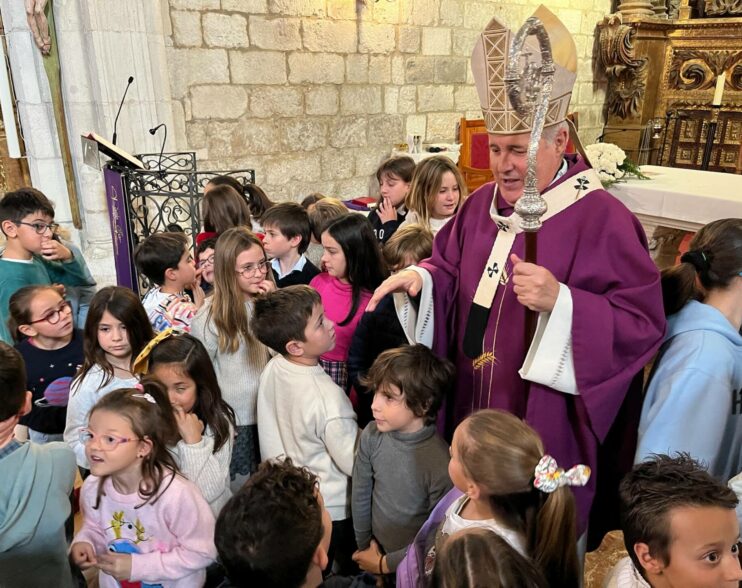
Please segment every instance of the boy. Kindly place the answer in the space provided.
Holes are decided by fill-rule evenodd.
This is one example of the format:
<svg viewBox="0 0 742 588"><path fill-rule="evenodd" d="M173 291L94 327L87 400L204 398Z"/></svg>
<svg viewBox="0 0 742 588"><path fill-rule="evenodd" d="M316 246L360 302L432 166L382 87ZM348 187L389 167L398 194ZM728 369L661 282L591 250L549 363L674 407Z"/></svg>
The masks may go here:
<svg viewBox="0 0 742 588"><path fill-rule="evenodd" d="M197 281L197 274L194 261L188 247L187 237L182 232L164 232L151 234L137 248L135 254L135 262L139 271L157 286L150 289L141 301L156 333L170 327L177 327L189 333L193 316L203 303L204 293ZM186 286L192 290L195 302L184 292Z"/></svg>
<svg viewBox="0 0 742 588"><path fill-rule="evenodd" d="M687 454L677 454L676 458L660 455L636 465L621 483L622 523L625 545L629 555L617 564L606 584L606 588L660 588L679 586L686 588L736 588L742 577L738 555L739 525L735 513L737 498L732 490L719 482Z"/></svg>
<svg viewBox="0 0 742 588"><path fill-rule="evenodd" d="M409 343L423 342L409 325L415 325L415 317L407 317L404 328L395 308L395 296L403 296L390 294L381 300L376 309L363 315L355 331L352 339L347 362L349 379L358 396L356 405L359 424L362 428L372 420L371 407L372 395L368 395L360 379L368 370L381 352ZM429 257L432 252L433 235L428 229L420 225L415 224L405 226L396 231L383 248L383 254L388 267L393 273ZM427 343L432 345L432 331L431 338Z"/></svg>
<svg viewBox="0 0 742 588"><path fill-rule="evenodd" d="M71 511L69 496L73 488L76 469L74 453L66 444L57 442L40 445L30 442L20 443L14 439L14 429L20 417L28 413L31 407L31 392L26 391L26 371L20 354L7 344L0 342L0 458L0 470L3 480L0 486L0 586L58 586L72 588L74 584L68 561L64 525Z"/></svg>
<svg viewBox="0 0 742 588"><path fill-rule="evenodd" d="M12 343L12 337L7 328L8 312L8 303L11 295L23 286L39 284L61 284L69 286L88 286L96 283L87 277L86 269L67 247L53 237L58 227L54 220L54 210L51 202L38 190L31 188L23 188L6 194L0 201L0 227L6 238L6 245L0 260L0 340Z"/></svg>
<svg viewBox="0 0 742 588"><path fill-rule="evenodd" d="M449 448L435 430L436 416L444 398L453 386L454 367L449 361L438 357L421 344L383 351L361 382L374 392L372 408L374 420L363 430L353 472L352 487L352 516L359 552L353 557L365 571L385 574L394 573L410 544L436 504L453 487L448 474ZM373 536L387 554L382 557L377 546L371 544Z"/></svg>
<svg viewBox="0 0 742 588"><path fill-rule="evenodd" d="M335 346L334 324L325 317L319 294L310 286L296 285L272 292L256 299L251 327L258 340L278 353L267 365L260 378L257 407L257 420L261 458L265 461L285 454L301 467L306 467L318 476L327 508L333 520L333 546L347 550L335 554L342 574L350 573L353 567L351 557L354 547L349 498L355 448L359 433L351 403L341 388L335 384L319 364L319 357Z"/></svg>
<svg viewBox="0 0 742 588"><path fill-rule="evenodd" d="M261 219L261 223L264 233L263 245L266 252L271 259L272 269L277 286L281 288L292 285L308 284L320 271L304 254L310 242L310 232L309 217L306 211L297 203L286 202L274 205L265 212Z"/></svg>
<svg viewBox="0 0 742 588"><path fill-rule="evenodd" d="M212 237L203 240L198 244L196 252L197 254L197 266L200 271L201 285L206 297L213 295L214 273L214 268L215 252L217 237Z"/></svg>

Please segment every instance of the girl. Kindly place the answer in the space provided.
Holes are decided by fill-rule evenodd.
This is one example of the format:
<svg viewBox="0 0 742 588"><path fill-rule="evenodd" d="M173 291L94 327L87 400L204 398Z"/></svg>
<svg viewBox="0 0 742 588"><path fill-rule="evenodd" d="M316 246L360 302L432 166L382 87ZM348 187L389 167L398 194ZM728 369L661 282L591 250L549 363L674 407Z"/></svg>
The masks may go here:
<svg viewBox="0 0 742 588"><path fill-rule="evenodd" d="M213 364L217 379L225 401L234 409L236 421L236 435L230 467L233 490L237 490L260 461L256 420L256 403L260 375L269 358L268 349L254 337L249 325L252 314L255 295L275 290L269 262L259 239L245 227L236 227L226 231L217 241L214 265L214 295L207 299L193 320L191 333L203 343Z"/></svg>
<svg viewBox="0 0 742 588"><path fill-rule="evenodd" d="M202 235L206 238L220 235L228 229L237 226L251 227L251 217L249 207L241 195L235 189L228 185L220 185L212 188L205 193L202 202L202 214L205 233L197 236L199 243L202 239Z"/></svg>
<svg viewBox="0 0 742 588"><path fill-rule="evenodd" d="M204 188L204 195L213 188L219 186L229 186L236 190L245 200L250 211L252 224L251 225L252 230L256 232L263 232L260 224L260 220L265 211L274 205L263 190L255 184L249 183L244 185L233 176L223 176L212 177Z"/></svg>
<svg viewBox="0 0 742 588"><path fill-rule="evenodd" d="M154 339L135 361L135 371L142 363L149 361L148 372L165 386L174 413L180 439L172 450L183 475L197 485L216 516L231 496L229 468L232 451L235 422L233 409L223 400L212 363L202 343L188 334L176 334L170 328Z"/></svg>
<svg viewBox="0 0 742 588"><path fill-rule="evenodd" d="M375 234L380 243L385 244L405 219L407 212L405 208L405 200L407 196L415 167L414 159L405 156L389 158L381 164L376 173L376 177L380 186L380 197L376 208L368 216Z"/></svg>
<svg viewBox="0 0 742 588"><path fill-rule="evenodd" d="M662 281L665 310L668 317L668 330L648 385L640 421L636 463L641 462L652 453L672 454L676 452L687 452L707 465L710 472L725 482L742 470L742 338L739 331L742 326L742 219L732 218L715 221L703 227L691 241L689 251L682 256L680 264L663 272Z"/></svg>
<svg viewBox="0 0 742 588"><path fill-rule="evenodd" d="M456 165L448 158L444 156L436 156L425 159L418 164L413 175L411 186L404 204L409 211L402 225L413 224L421 224L431 230L434 235L454 216L461 202L466 195L466 186Z"/></svg>
<svg viewBox="0 0 742 588"><path fill-rule="evenodd" d="M9 329L17 341L16 347L23 357L27 374L27 389L32 392L33 400L31 412L20 419L20 424L29 428L29 439L38 443L63 440L71 381L83 360L83 340L82 333L74 329L72 308L69 302L64 299L56 288L46 285L24 286L12 295L9 302Z"/></svg>
<svg viewBox="0 0 742 588"><path fill-rule="evenodd" d="M115 389L134 386L138 381L132 372L131 364L154 334L146 313L137 295L128 288L116 286L108 286L96 293L91 302L84 330L84 361L72 384L67 413L64 439L76 453L78 465L85 471L89 468L84 447L80 441L80 429L86 426L89 411L100 398Z"/></svg>
<svg viewBox="0 0 742 588"><path fill-rule="evenodd" d="M321 234L321 241L324 251L321 262L325 271L311 280L310 285L319 292L327 317L335 323L336 346L320 358L320 362L325 370L341 388L347 391L347 366L348 352L355 329L375 288L379 286L387 275L379 247L368 220L359 214L347 214L330 223Z"/></svg>
<svg viewBox="0 0 742 588"><path fill-rule="evenodd" d="M91 467L91 474L83 484L80 501L83 515L82 527L75 537L69 553L74 561L82 570L97 566L99 584L102 588L122 586L119 582L138 582L176 587L202 586L206 578L205 568L214 561L216 554L213 539L215 521L212 512L196 486L181 476L168 448L176 429L172 410L159 383L145 381L136 388L118 389L100 399L92 409L88 426L80 431L80 439Z"/></svg>
<svg viewBox="0 0 742 588"><path fill-rule="evenodd" d="M566 472L558 468L553 458L544 454L543 444L535 431L514 415L501 411L488 409L474 413L458 426L453 436L449 474L455 487L440 501L408 550L406 557L397 569L397 587L427 586L437 554L449 535L464 528L481 527L494 531L521 555L531 559L545 577L549 586L579 586L579 568L576 547L576 515L574 498L568 485L585 485L591 470L585 466L577 466Z"/></svg>

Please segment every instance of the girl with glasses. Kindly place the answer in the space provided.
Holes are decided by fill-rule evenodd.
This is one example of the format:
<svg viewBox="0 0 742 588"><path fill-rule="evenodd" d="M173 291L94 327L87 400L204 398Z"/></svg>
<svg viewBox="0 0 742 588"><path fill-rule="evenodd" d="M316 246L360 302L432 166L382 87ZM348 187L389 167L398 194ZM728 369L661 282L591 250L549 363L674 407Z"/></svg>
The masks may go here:
<svg viewBox="0 0 742 588"><path fill-rule="evenodd" d="M83 337L81 332L75 329L70 303L63 298L57 288L44 285L22 287L12 295L9 302L9 328L16 342L16 349L21 353L27 368L27 389L32 392L33 402L31 412L20 419L20 424L27 427L30 439L38 443L63 440L70 386L73 377L83 361Z"/></svg>
<svg viewBox="0 0 742 588"><path fill-rule="evenodd" d="M233 491L239 489L249 475L255 471L260 460L258 441L256 413L257 395L260 376L269 359L268 349L254 336L250 326L255 296L276 289L266 254L258 237L245 227L235 227L225 231L217 240L214 263L214 295L207 299L192 321L191 334L203 343L212 361L224 400L234 409L236 420L236 434L230 467L231 486Z"/></svg>
<svg viewBox="0 0 742 588"><path fill-rule="evenodd" d="M100 399L91 410L88 425L80 431L80 439L91 467L91 474L83 484L80 500L83 516L82 527L75 537L70 552L73 562L82 569L97 568L99 585L103 588L120 586L125 582L160 584L171 586L202 586L206 578L205 569L214 561L216 554L213 539L215 520L210 508L197 487L181 475L169 447L177 436L177 428L167 396L158 382L145 380L135 388L118 389Z"/></svg>

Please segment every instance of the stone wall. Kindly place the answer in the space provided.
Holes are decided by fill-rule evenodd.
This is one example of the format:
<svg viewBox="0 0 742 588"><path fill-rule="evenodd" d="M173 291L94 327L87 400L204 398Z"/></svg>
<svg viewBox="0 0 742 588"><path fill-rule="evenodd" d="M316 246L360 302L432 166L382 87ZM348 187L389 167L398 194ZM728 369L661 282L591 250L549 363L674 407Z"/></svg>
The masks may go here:
<svg viewBox="0 0 742 588"><path fill-rule="evenodd" d="M519 26L532 12L539 1L479 2L464 0L272 0L167 0L170 18L165 27L172 98L182 104L185 119L187 149L197 150L201 169L255 168L258 182L275 199L297 198L313 191L345 197L367 194L373 187L372 173L394 144L410 134L421 134L427 142L453 142L455 126L461 116L482 117L468 64L476 36L494 14L511 26ZM579 111L582 138L590 142L600 133L606 81L593 81L594 26L610 9L610 0L553 0L548 3L575 36L579 57L578 80L570 109Z"/></svg>

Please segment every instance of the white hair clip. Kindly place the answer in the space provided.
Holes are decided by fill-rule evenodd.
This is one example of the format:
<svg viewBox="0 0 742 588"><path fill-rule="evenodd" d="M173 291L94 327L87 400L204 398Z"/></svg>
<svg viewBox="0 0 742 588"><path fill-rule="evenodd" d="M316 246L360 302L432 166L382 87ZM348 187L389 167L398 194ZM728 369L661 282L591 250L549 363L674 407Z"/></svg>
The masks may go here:
<svg viewBox="0 0 742 588"><path fill-rule="evenodd" d="M552 456L545 454L539 461L535 469L533 486L540 491L547 493L551 493L563 486L583 486L587 484L591 474L591 467L584 465L577 465L566 471L558 466L557 462Z"/></svg>
<svg viewBox="0 0 742 588"><path fill-rule="evenodd" d="M152 395L146 392L145 392L141 394L132 394L132 397L138 398L142 398L148 401L149 403L156 404L156 401Z"/></svg>

